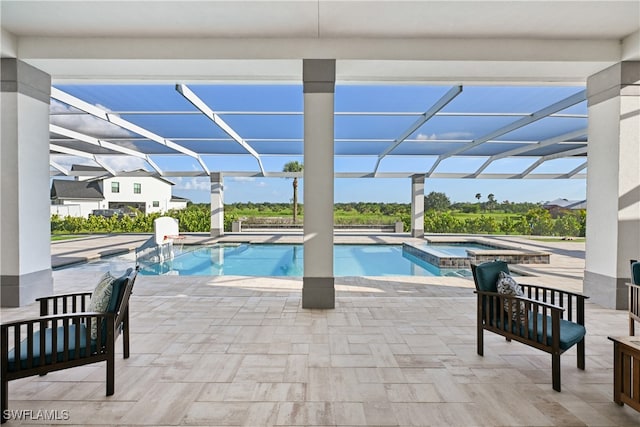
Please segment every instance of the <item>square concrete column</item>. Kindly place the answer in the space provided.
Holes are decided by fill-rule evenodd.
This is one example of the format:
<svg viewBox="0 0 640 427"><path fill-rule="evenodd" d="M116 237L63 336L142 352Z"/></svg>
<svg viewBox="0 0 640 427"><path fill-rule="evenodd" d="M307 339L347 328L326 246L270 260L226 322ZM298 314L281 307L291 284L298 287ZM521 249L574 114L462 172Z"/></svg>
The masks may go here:
<svg viewBox="0 0 640 427"><path fill-rule="evenodd" d="M0 280L1 306L6 307L15 307L33 303L35 298L51 294L53 290L50 243L49 136L49 112L51 79L49 75L19 60L12 58L2 58L0 70L1 82L1 133L0 148L1 168L0 181L2 200L0 207L1 229L0 242Z"/></svg>
<svg viewBox="0 0 640 427"><path fill-rule="evenodd" d="M321 60L312 59L303 61L304 107L304 261L304 271L302 295L302 308L335 308L335 301L333 262L333 214L334 192L334 103L335 81L335 60Z"/></svg>
<svg viewBox="0 0 640 427"><path fill-rule="evenodd" d="M590 77L587 82L589 126L588 130L589 140L587 184L586 266L584 280L584 293L590 296L592 301L605 307L623 309L627 308L627 290L625 285L630 279L629 260L640 257L640 61L619 63Z"/></svg>
<svg viewBox="0 0 640 427"><path fill-rule="evenodd" d="M425 174L417 174L412 176L412 185L411 189L412 193L411 202L411 233L412 237L420 238L424 237L424 194Z"/></svg>
<svg viewBox="0 0 640 427"><path fill-rule="evenodd" d="M224 213L223 190L223 173L210 173L211 193L211 226L210 233L211 237L216 237L224 235Z"/></svg>

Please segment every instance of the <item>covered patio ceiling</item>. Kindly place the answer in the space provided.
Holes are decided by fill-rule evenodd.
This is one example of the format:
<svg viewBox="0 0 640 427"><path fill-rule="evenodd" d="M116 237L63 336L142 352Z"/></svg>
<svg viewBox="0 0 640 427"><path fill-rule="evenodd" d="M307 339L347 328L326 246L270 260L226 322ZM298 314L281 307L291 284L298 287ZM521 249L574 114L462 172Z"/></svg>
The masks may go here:
<svg viewBox="0 0 640 427"><path fill-rule="evenodd" d="M338 0L230 1L119 1L96 0L88 2L2 0L2 57L15 57L51 75L54 83L51 113L51 175L74 175L71 165L80 161L103 168L97 174L141 173L168 176L203 176L214 170L237 176L282 176L283 163L303 158L302 59L336 59L335 134L336 177L406 177L415 173L437 178L585 178L587 146L587 110L584 91L587 77L621 61L640 60L639 2L635 0L553 1L342 1Z"/></svg>
<svg viewBox="0 0 640 427"><path fill-rule="evenodd" d="M586 92L581 86L553 86L371 85L337 84L335 99L335 151L336 177L405 177L422 173L433 178L584 178L587 150L587 119ZM277 84L60 85L53 87L51 105L50 146L52 175L88 174L71 169L71 164L82 163L101 167L95 174L153 174L163 176L207 176L212 170L231 176L291 176L281 171L284 164L292 160L303 161L303 126L302 85ZM563 158L559 172L544 172L543 164Z"/></svg>

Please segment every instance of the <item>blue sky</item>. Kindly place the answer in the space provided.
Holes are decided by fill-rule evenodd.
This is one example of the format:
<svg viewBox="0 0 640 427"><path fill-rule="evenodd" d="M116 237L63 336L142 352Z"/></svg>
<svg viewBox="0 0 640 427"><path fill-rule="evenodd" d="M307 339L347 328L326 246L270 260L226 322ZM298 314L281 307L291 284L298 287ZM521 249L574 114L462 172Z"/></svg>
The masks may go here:
<svg viewBox="0 0 640 427"><path fill-rule="evenodd" d="M61 90L106 110L118 113L122 118L201 154L210 171L259 171L257 161L202 114L170 85L55 85ZM449 90L452 86L400 85L336 85L335 112L370 112L367 116L342 114L335 117L335 172L371 172L381 151L415 122L416 116L402 113L423 113ZM302 162L303 98L301 85L188 85L192 90L261 155L266 171L280 171L286 162L296 160ZM441 110L445 114L434 117L414 132L393 153L404 154L428 145L445 153L459 144L466 144L521 117L500 114L531 113L585 89L581 87L464 86L462 93ZM426 180L425 193L437 191L446 193L452 201L477 201L474 194L494 194L498 201L547 201L560 197L575 200L586 198L586 183L585 179L541 180L437 179ZM136 135L89 115L52 115L52 123L100 138L121 138L119 144L148 153L164 171L200 171L197 161L187 156L161 156L172 151L152 141L126 140ZM384 179L338 179L335 183L335 202L367 201L408 203L410 199L410 179ZM225 182L225 202L288 202L291 198L291 180L282 178L240 178L226 177ZM587 126L585 117L549 117L497 138L503 146L516 147L524 141L538 141ZM474 172L499 144L486 143L468 152L466 156L445 159L436 172ZM437 156L403 156L385 156L378 172L427 172ZM209 178L168 178L175 183L174 194L199 202L209 202ZM536 157L498 159L484 173L521 172L535 161ZM549 160L536 169L535 173L567 173L586 159L586 158ZM151 169L143 160L121 156L103 156L103 160L119 170ZM564 115L586 115L586 101L561 111ZM52 113L69 113L75 110L55 100L52 104ZM61 163L70 162L91 164L77 159L56 159ZM246 114L249 112L280 112L280 114ZM300 200L304 192L304 179L300 186ZM177 111L192 114L168 114ZM380 115L381 111L395 114ZM157 114L143 114L152 110Z"/></svg>

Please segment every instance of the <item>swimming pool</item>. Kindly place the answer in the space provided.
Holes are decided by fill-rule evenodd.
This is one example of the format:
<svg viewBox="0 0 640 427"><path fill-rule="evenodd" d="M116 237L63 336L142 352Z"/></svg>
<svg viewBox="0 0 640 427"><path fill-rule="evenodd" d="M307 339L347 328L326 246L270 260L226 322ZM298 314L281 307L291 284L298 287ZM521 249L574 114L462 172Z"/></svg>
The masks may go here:
<svg viewBox="0 0 640 427"><path fill-rule="evenodd" d="M175 275L210 275L214 276L231 275L254 276L279 276L302 277L304 264L304 245L276 244L239 244L241 245L186 246L176 252L173 260L150 264L141 263L141 274L152 275L170 274ZM411 256L406 256L401 245L334 245L334 276L438 276L448 273L436 267Z"/></svg>
<svg viewBox="0 0 640 427"><path fill-rule="evenodd" d="M106 271L123 271L137 263L141 266L140 274L146 275L222 276L227 275L250 276L280 276L303 277L303 245L287 244L218 244L209 246L186 245L175 248L175 255L173 260L162 262L148 261L137 259L134 252L112 256L84 263L56 268L56 270L80 268L85 272L90 271L100 274ZM402 245L360 245L336 244L334 248L334 276L436 276L471 277L470 270L462 268L440 268L404 250Z"/></svg>

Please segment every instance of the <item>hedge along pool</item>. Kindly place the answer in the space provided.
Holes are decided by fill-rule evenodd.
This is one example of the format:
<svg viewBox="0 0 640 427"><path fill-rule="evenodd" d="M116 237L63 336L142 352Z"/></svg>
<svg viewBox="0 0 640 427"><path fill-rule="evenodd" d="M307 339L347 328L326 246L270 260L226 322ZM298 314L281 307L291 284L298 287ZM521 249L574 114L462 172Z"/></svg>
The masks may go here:
<svg viewBox="0 0 640 427"><path fill-rule="evenodd" d="M303 245L285 244L221 244L210 246L185 246L181 249L176 249L174 259L161 262L148 262L140 261L142 275L205 275L218 276L227 275L250 276L280 276L303 277L304 251ZM334 245L334 276L449 276L464 277L469 276L469 270L441 269L404 251L402 245L341 245Z"/></svg>

